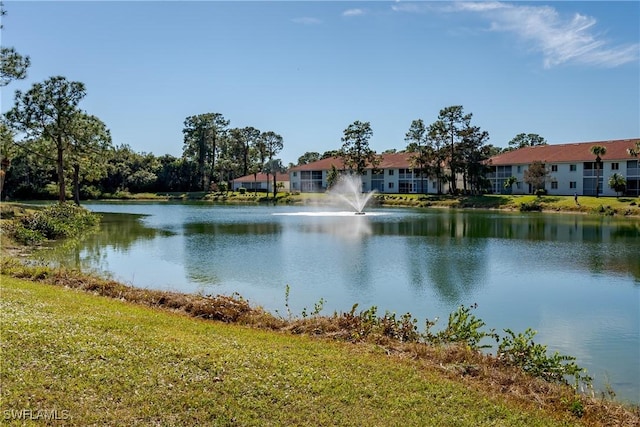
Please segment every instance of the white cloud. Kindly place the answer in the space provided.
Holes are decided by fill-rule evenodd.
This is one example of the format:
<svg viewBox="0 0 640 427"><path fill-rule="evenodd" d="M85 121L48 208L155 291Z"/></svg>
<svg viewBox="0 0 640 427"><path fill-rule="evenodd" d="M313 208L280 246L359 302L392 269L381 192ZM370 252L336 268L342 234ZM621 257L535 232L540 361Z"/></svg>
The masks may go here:
<svg viewBox="0 0 640 427"><path fill-rule="evenodd" d="M342 16L348 17L355 16L359 16L365 14L365 11L362 9L357 8L355 9L351 9L345 10L342 14Z"/></svg>
<svg viewBox="0 0 640 427"><path fill-rule="evenodd" d="M443 3L439 9L443 12L461 12L476 13L490 21L490 30L510 33L514 34L527 43L532 50L541 52L543 56L543 65L547 68L567 63L574 63L613 68L631 62L638 61L640 52L640 44L613 45L595 30L597 20L593 17L577 14L570 17L561 16L556 9L550 6L523 5L492 1L485 2L467 2ZM394 11L417 12L419 8L400 3L391 7Z"/></svg>
<svg viewBox="0 0 640 427"><path fill-rule="evenodd" d="M306 25L315 25L320 24L323 22L321 20L316 18L310 17L300 17L292 19L292 22L299 24Z"/></svg>
<svg viewBox="0 0 640 427"><path fill-rule="evenodd" d="M420 13L427 11L427 4L421 3L406 3L400 2L391 6L391 9L396 12Z"/></svg>

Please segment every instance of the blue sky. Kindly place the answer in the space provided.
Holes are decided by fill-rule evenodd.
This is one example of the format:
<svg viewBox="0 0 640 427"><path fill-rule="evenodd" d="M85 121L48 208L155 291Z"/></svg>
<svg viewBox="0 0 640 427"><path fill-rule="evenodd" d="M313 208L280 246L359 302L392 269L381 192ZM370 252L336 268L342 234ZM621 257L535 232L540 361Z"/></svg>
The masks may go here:
<svg viewBox="0 0 640 427"><path fill-rule="evenodd" d="M280 155L284 163L293 162L306 151L323 151L340 148L343 129L356 120L369 121L374 132L369 145L378 152L406 147L404 136L414 118L429 124L436 120L440 108L462 104L466 113L473 113L472 123L489 132L491 143L502 148L518 133L538 133L552 144L640 137L640 2L314 2L310 1L288 2L58 2L4 1L8 14L3 18L2 43L32 57L28 78L2 88L2 112L11 108L15 89L26 90L34 83L58 74L85 83L88 92L80 107L102 119L111 130L115 145L128 144L136 151L181 156L183 120L188 116L208 112L222 113L234 127L251 126L283 135L285 148Z"/></svg>

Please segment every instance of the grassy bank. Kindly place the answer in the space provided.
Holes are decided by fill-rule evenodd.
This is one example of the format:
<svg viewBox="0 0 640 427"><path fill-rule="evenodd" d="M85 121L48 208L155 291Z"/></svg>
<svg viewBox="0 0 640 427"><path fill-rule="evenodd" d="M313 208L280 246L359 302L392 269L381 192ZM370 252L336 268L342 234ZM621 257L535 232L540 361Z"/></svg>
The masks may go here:
<svg viewBox="0 0 640 427"><path fill-rule="evenodd" d="M636 425L640 420L638 409L628 408L604 399L575 394L571 387L544 382L462 345L435 346L399 340L389 333L390 322L366 325L349 315L284 319L250 306L246 300L223 297L214 298L140 289L74 272L36 267L21 267L13 261L4 261L0 278L2 337L2 413L6 420L20 425L18 418L26 411L67 415L66 425L130 425L134 424L195 425L418 425ZM28 282L5 274L31 278Z"/></svg>
<svg viewBox="0 0 640 427"><path fill-rule="evenodd" d="M426 364L397 356L390 356L378 346L337 343L223 323L192 319L184 315L140 306L71 289L35 283L2 276L2 417L7 424L22 425L21 417L57 417L65 425L358 425L492 425L525 426L578 425L580 421L570 412L539 410L537 402L492 395L470 382L451 378Z"/></svg>

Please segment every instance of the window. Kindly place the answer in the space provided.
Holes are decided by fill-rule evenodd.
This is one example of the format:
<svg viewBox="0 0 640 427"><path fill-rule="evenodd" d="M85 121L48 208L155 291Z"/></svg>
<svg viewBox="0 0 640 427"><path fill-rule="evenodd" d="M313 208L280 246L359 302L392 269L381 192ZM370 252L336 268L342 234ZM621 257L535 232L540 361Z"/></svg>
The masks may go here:
<svg viewBox="0 0 640 427"><path fill-rule="evenodd" d="M393 182L389 182L388 184L388 188L391 189L395 188L394 187L394 183Z"/></svg>
<svg viewBox="0 0 640 427"><path fill-rule="evenodd" d="M300 178L300 190L304 192L314 192L322 190L322 171L301 171Z"/></svg>
<svg viewBox="0 0 640 427"><path fill-rule="evenodd" d="M553 189L557 189L558 187L558 182L556 181L552 181L551 184L551 188Z"/></svg>
<svg viewBox="0 0 640 427"><path fill-rule="evenodd" d="M512 175L512 167L510 166L498 166L496 170L496 174L498 178L506 178Z"/></svg>
<svg viewBox="0 0 640 427"><path fill-rule="evenodd" d="M576 189L577 187L577 183L575 181L571 181L569 184L569 188L572 189Z"/></svg>
<svg viewBox="0 0 640 427"><path fill-rule="evenodd" d="M520 165L518 166L517 167L517 173L521 173L522 171L522 166Z"/></svg>
<svg viewBox="0 0 640 427"><path fill-rule="evenodd" d="M519 189L521 189L521 182L517 182L516 184L516 188Z"/></svg>
<svg viewBox="0 0 640 427"><path fill-rule="evenodd" d="M297 173L295 170L293 173L293 177L297 177Z"/></svg>
<svg viewBox="0 0 640 427"><path fill-rule="evenodd" d="M551 171L553 172L557 172L558 170L558 165L551 165Z"/></svg>
<svg viewBox="0 0 640 427"><path fill-rule="evenodd" d="M366 176L367 174L367 170L364 170L362 173L363 176Z"/></svg>
<svg viewBox="0 0 640 427"><path fill-rule="evenodd" d="M390 176L394 175L394 171L393 169L389 169L388 171L388 175ZM391 186L390 188L392 188Z"/></svg>
<svg viewBox="0 0 640 427"><path fill-rule="evenodd" d="M436 189L437 185L437 184L434 180L432 183L432 188L435 189Z"/></svg>
<svg viewBox="0 0 640 427"><path fill-rule="evenodd" d="M614 170L619 170L619 163L615 162L611 164L611 169Z"/></svg>
<svg viewBox="0 0 640 427"><path fill-rule="evenodd" d="M571 172L575 172L577 170L577 166L575 164L571 164L570 166L570 170Z"/></svg>

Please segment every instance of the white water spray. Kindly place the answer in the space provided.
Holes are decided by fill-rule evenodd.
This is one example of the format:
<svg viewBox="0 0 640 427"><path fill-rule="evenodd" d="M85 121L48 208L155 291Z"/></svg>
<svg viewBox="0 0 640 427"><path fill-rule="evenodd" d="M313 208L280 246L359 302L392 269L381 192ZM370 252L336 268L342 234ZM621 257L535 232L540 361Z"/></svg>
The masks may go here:
<svg viewBox="0 0 640 427"><path fill-rule="evenodd" d="M354 209L356 215L364 215L364 209L368 202L375 193L375 191L371 191L367 193L363 193L362 188L362 182L360 177L355 175L342 175L339 178L337 183L328 192L329 196L337 200L344 202Z"/></svg>

